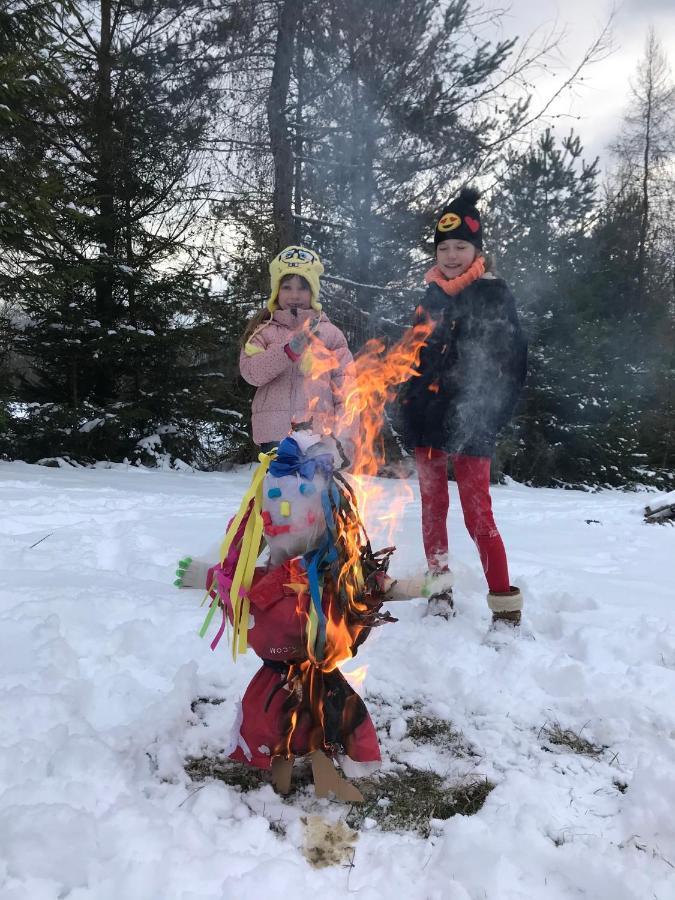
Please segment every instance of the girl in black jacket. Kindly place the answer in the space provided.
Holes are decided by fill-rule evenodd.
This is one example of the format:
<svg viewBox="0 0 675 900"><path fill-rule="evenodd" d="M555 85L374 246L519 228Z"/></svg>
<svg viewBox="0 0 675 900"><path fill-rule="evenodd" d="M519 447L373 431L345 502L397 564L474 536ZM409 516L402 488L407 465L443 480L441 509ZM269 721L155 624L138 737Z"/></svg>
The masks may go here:
<svg viewBox="0 0 675 900"><path fill-rule="evenodd" d="M418 320L429 317L436 325L422 352L418 373L406 386L402 400L406 443L415 450L421 494L423 539L428 566L425 594L429 597L430 612L449 617L453 610L451 576L448 566L447 514L449 505L447 463L451 454L466 526L478 549L489 589L488 604L495 619L519 625L523 600L519 589L510 585L505 549L493 518L489 488L490 463L498 432L509 421L525 379L527 346L519 325L514 298L503 280L485 272L480 216L475 206L479 192L466 188L442 212L435 229L436 265L426 273L427 292L417 312Z"/></svg>

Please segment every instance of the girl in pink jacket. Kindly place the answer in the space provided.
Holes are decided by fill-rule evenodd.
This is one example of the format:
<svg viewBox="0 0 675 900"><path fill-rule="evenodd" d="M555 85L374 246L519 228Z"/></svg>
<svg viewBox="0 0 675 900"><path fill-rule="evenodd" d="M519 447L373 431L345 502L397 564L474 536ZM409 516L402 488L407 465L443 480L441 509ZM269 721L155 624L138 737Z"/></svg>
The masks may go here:
<svg viewBox="0 0 675 900"><path fill-rule="evenodd" d="M252 440L264 451L268 451L286 437L294 424L310 423L316 434L333 434L341 443L346 456L350 459L353 446L355 424L346 422L345 403L353 360L343 333L328 320L318 300L323 267L317 253L299 246L289 246L270 262L271 292L266 308L252 319L243 337L240 358L240 371L243 378L257 388L252 407Z"/></svg>

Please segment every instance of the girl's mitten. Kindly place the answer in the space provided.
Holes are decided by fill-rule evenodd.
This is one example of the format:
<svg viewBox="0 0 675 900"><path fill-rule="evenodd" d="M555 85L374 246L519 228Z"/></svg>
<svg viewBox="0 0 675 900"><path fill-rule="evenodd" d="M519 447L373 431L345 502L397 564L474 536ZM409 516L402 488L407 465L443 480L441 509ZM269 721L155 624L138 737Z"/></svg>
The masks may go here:
<svg viewBox="0 0 675 900"><path fill-rule="evenodd" d="M291 338L288 343L289 348L295 356L301 356L304 352L309 341L308 333L301 331L297 331Z"/></svg>

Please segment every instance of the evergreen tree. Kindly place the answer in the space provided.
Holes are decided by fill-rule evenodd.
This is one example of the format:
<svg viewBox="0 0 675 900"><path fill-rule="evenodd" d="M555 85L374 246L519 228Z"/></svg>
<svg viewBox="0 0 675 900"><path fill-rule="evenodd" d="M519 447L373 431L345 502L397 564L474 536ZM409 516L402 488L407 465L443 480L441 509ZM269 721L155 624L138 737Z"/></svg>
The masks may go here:
<svg viewBox="0 0 675 900"><path fill-rule="evenodd" d="M539 484L597 482L600 451L594 428L602 401L596 397L597 360L593 359L594 341L580 317L575 294L586 273L587 260L592 246L591 227L596 208L597 160L586 163L581 142L573 133L559 141L548 128L524 154L510 153L505 160L505 174L489 204L486 228L499 273L505 277L515 293L530 343L528 381L518 419L498 452L499 465L517 478Z"/></svg>
<svg viewBox="0 0 675 900"><path fill-rule="evenodd" d="M672 459L672 400L668 407L666 385L672 386L672 362L665 359L663 335L672 334L672 325L661 314L655 319L656 306L641 306L639 285L641 202L640 193L621 193L598 201L596 164L584 164L580 142L572 136L558 146L549 131L522 159L510 158L508 173L491 205L492 227L490 231L500 270L514 288L530 338L530 374L519 417L499 453L501 464L516 478L538 484L624 485L646 480L663 483L664 459ZM661 409L658 426L648 411Z"/></svg>
<svg viewBox="0 0 675 900"><path fill-rule="evenodd" d="M565 298L555 296L554 288L561 270L577 271L582 259L591 220L595 213L598 172L598 159L588 163L584 160L581 139L572 132L559 141L548 127L534 144L523 153L509 152L505 158L503 175L494 194L490 199L488 215L490 246L497 260L499 269L516 293L527 313L537 317L553 312L565 315Z"/></svg>
<svg viewBox="0 0 675 900"><path fill-rule="evenodd" d="M454 0L441 6L431 0L364 3L350 2L309 4L303 17L302 85L296 65L296 97L303 102L296 121L302 148L296 182L302 184L302 227L324 251L334 273L358 283L394 286L407 283L419 254L420 238L436 210L465 178L489 156L489 149L524 118L527 104L505 102L502 112L496 112L497 78L503 78L515 41L479 42L472 31L472 11L466 0ZM364 286L355 293L358 308L375 312L377 294ZM410 314L410 297L403 295L399 313L407 320ZM380 298L389 317L396 295Z"/></svg>
<svg viewBox="0 0 675 900"><path fill-rule="evenodd" d="M14 328L14 343L27 371L21 379L22 416L13 424L20 452L27 458L67 454L83 458L158 457L167 446L172 453L201 463L202 433L212 448L214 429L223 444L238 427L238 420L202 368L217 352L218 333L213 327L214 305L208 289L202 218L210 177L210 160L201 148L212 116L218 109L217 79L222 77L224 58L243 30L236 3L213 12L206 0L178 0L162 5L114 0L64 3L43 16L43 41L52 40L54 59L47 92L49 104L34 125L46 144L37 174L43 188L36 203L24 210L15 228L29 237L16 245L3 277L4 295L21 311ZM18 137L22 150L31 143Z"/></svg>

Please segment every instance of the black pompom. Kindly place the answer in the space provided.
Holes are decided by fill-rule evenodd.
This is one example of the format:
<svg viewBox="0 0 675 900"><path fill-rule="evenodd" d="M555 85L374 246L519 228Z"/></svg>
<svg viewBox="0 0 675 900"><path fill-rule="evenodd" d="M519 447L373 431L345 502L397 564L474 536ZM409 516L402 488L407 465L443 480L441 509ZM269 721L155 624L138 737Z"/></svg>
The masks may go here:
<svg viewBox="0 0 675 900"><path fill-rule="evenodd" d="M474 206L481 196L481 192L474 187L465 186L460 191L459 197L458 199L470 205Z"/></svg>

